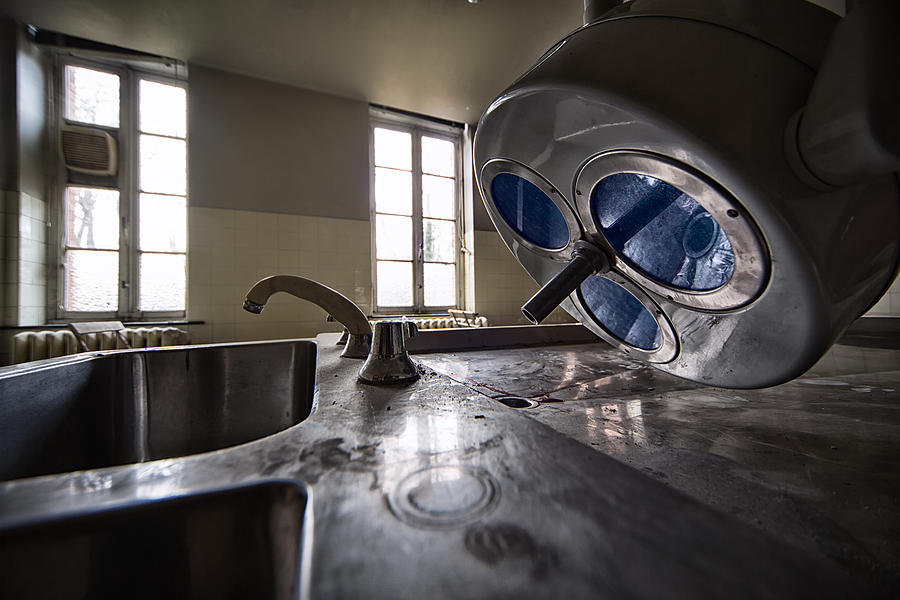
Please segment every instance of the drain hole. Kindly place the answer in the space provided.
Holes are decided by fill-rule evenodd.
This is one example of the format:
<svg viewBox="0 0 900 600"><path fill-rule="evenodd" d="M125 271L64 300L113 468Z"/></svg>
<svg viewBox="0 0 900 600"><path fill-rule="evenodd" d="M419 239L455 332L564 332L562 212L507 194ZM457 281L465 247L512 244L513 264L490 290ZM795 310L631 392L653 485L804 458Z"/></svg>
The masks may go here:
<svg viewBox="0 0 900 600"><path fill-rule="evenodd" d="M501 396L494 399L509 407L518 409L527 408L533 408L539 406L539 403L533 400L521 397L513 396Z"/></svg>

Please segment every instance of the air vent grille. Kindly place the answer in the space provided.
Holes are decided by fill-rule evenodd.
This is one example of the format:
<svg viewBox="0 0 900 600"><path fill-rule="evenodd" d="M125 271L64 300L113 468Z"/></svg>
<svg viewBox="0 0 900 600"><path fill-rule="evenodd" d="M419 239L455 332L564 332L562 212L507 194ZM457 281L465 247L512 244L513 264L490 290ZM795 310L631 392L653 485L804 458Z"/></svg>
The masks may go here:
<svg viewBox="0 0 900 600"><path fill-rule="evenodd" d="M117 168L115 139L107 133L100 130L82 127L67 127L61 128L61 149L66 168L75 171L99 175L112 175L116 173Z"/></svg>

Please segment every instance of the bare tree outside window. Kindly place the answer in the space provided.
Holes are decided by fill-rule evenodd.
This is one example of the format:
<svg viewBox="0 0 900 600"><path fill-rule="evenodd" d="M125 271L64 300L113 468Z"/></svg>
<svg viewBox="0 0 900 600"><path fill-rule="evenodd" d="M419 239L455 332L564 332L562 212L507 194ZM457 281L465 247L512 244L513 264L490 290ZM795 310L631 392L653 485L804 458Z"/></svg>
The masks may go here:
<svg viewBox="0 0 900 600"><path fill-rule="evenodd" d="M166 78L146 75L123 65L118 67L89 67L87 61L71 61L79 64L62 64L62 97L61 124L107 128L119 144L120 171L112 177L78 173L77 179L69 173L69 182L63 190L60 304L65 318L72 313L107 313L136 317L146 314L181 314L185 313L187 250L187 94L184 85ZM130 127L119 127L123 105L135 116ZM72 181L93 181L94 185L77 184Z"/></svg>

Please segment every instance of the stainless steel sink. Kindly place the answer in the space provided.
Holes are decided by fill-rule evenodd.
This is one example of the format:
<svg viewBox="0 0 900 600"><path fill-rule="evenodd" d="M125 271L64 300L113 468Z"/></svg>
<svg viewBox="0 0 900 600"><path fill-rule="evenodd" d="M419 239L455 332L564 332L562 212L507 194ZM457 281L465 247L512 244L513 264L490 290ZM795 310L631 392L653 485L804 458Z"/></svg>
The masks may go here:
<svg viewBox="0 0 900 600"><path fill-rule="evenodd" d="M312 340L287 341L120 351L37 362L25 366L0 369L0 481L181 456L225 448L276 433L304 420L310 413L313 400L316 346Z"/></svg>
<svg viewBox="0 0 900 600"><path fill-rule="evenodd" d="M307 499L303 486L287 482L269 482L221 491L150 502L0 532L0 563L4 575L0 579L0 598L269 598L278 599L299 597L302 530Z"/></svg>

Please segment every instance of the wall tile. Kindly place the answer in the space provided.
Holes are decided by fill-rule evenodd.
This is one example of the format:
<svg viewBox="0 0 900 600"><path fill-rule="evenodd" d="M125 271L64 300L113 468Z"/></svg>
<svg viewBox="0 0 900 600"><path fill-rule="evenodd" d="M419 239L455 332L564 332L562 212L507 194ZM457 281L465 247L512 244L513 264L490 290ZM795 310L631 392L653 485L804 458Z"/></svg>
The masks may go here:
<svg viewBox="0 0 900 600"><path fill-rule="evenodd" d="M6 191L2 193L2 209L4 216L0 223L0 251L3 261L2 270L3 323L7 325L37 325L45 323L47 304L47 258L46 203L25 193Z"/></svg>
<svg viewBox="0 0 900 600"><path fill-rule="evenodd" d="M22 240L20 247L20 260L35 262L45 262L47 257L47 248L46 244L29 240Z"/></svg>
<svg viewBox="0 0 900 600"><path fill-rule="evenodd" d="M521 306L537 291L538 287L505 246L497 232L475 231L475 311L487 318L492 325L510 325L528 323L521 312ZM564 311L558 308L544 321L548 323L571 322L574 320Z"/></svg>
<svg viewBox="0 0 900 600"><path fill-rule="evenodd" d="M278 233L276 229L257 229L257 249L276 249L278 246Z"/></svg>
<svg viewBox="0 0 900 600"><path fill-rule="evenodd" d="M889 298L890 314L893 315L900 315L900 293L895 292L891 292L885 296Z"/></svg>
<svg viewBox="0 0 900 600"><path fill-rule="evenodd" d="M245 211L238 211L226 209L207 209L209 212L209 216L213 230L220 231L227 229L235 229L236 215L237 215Z"/></svg>
<svg viewBox="0 0 900 600"><path fill-rule="evenodd" d="M255 228L251 229L246 229L236 228L234 231L234 245L236 249L255 249L257 246L257 231Z"/></svg>
<svg viewBox="0 0 900 600"><path fill-rule="evenodd" d="M19 283L19 303L20 307L42 308L46 305L46 286L42 285Z"/></svg>
<svg viewBox="0 0 900 600"><path fill-rule="evenodd" d="M290 231L278 230L277 235L277 248L280 250L294 250L296 251L300 249L300 235L295 231Z"/></svg>
<svg viewBox="0 0 900 600"><path fill-rule="evenodd" d="M19 266L19 281L22 283L46 286L47 278L47 271L45 263L41 262L20 261Z"/></svg>
<svg viewBox="0 0 900 600"><path fill-rule="evenodd" d="M255 232L257 228L259 219L258 217L258 213L251 211L234 211L234 228L239 231L250 231Z"/></svg>
<svg viewBox="0 0 900 600"><path fill-rule="evenodd" d="M879 301L867 314L871 315L888 316L900 316L900 277L897 278L882 298Z"/></svg>
<svg viewBox="0 0 900 600"><path fill-rule="evenodd" d="M325 321L326 312L314 304L282 294L274 295L261 315L253 315L242 310L241 304L247 291L259 278L282 273L306 276L333 287L361 304L368 311L371 295L368 222L240 211L229 217L224 210L193 208L190 215L197 220L191 224L191 231L200 233L190 237L189 318L206 320L210 325L197 332L207 341L243 340L313 336L322 331L336 330L339 326ZM334 240L346 240L346 245L336 245ZM324 247L319 240L332 240Z"/></svg>
<svg viewBox="0 0 900 600"><path fill-rule="evenodd" d="M257 229L268 229L277 230L279 222L283 215L272 213L258 212L260 213L256 213L257 219Z"/></svg>
<svg viewBox="0 0 900 600"><path fill-rule="evenodd" d="M20 257L19 246L19 239L17 233L14 235L7 235L4 239L3 256L8 260L16 260Z"/></svg>
<svg viewBox="0 0 900 600"><path fill-rule="evenodd" d="M891 311L890 306L890 301L889 296L886 295L866 314L872 316L884 316L889 315Z"/></svg>
<svg viewBox="0 0 900 600"><path fill-rule="evenodd" d="M210 343L217 343L235 341L234 335L235 331L234 324L230 322L219 322L215 323L212 323L210 329Z"/></svg>
<svg viewBox="0 0 900 600"><path fill-rule="evenodd" d="M277 256L277 265L280 272L289 273L294 273L299 269L301 250L279 250Z"/></svg>
<svg viewBox="0 0 900 600"><path fill-rule="evenodd" d="M19 314L19 325L25 326L36 325L43 325L46 321L46 309L42 306L37 307L20 307Z"/></svg>
<svg viewBox="0 0 900 600"><path fill-rule="evenodd" d="M19 280L19 262L16 260L3 260L2 274L3 278L2 284L17 284Z"/></svg>
<svg viewBox="0 0 900 600"><path fill-rule="evenodd" d="M202 325L194 325L182 326L188 333L192 344L204 344L210 342L211 330L211 326L206 324Z"/></svg>

